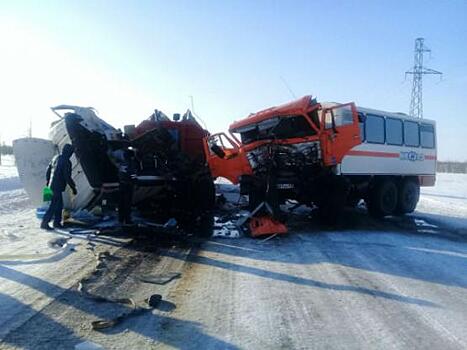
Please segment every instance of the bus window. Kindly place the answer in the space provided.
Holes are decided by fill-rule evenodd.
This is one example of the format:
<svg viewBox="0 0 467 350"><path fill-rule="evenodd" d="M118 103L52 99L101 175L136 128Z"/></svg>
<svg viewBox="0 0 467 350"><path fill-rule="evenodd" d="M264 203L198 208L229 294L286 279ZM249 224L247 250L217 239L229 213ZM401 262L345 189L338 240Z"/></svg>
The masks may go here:
<svg viewBox="0 0 467 350"><path fill-rule="evenodd" d="M425 148L434 148L435 146L435 142L434 129L433 125L429 124L421 124L420 127L420 136L421 146Z"/></svg>
<svg viewBox="0 0 467 350"><path fill-rule="evenodd" d="M367 142L374 143L385 143L385 135L384 118L380 116L372 115L368 114L366 118L365 127L365 134Z"/></svg>
<svg viewBox="0 0 467 350"><path fill-rule="evenodd" d="M419 136L419 128L418 123L410 121L404 121L404 142L406 146L417 147L418 147L420 143Z"/></svg>
<svg viewBox="0 0 467 350"><path fill-rule="evenodd" d="M386 140L387 144L392 145L402 145L403 141L403 128L402 121L399 119L390 118L386 118Z"/></svg>

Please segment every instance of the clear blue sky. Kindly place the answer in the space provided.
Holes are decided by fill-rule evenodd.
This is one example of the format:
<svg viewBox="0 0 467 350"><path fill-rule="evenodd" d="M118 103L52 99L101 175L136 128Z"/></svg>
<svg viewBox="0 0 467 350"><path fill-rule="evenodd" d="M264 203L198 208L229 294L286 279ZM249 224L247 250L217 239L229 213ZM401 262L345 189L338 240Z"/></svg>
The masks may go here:
<svg viewBox="0 0 467 350"><path fill-rule="evenodd" d="M414 39L422 35L433 52L431 59L426 60L427 66L444 72L443 82L433 75L424 80L424 117L435 119L438 124L439 158L443 160L467 160L467 1L132 1L35 1L28 2L0 0L0 63L1 139L8 141L26 133L28 120L33 119L33 135L44 137L53 116L47 107L59 104L76 104L96 107L104 119L118 127L145 119L155 107L171 113L190 108L190 95L194 96L195 111L202 117L211 132L225 130L231 122L257 110L288 101L291 97L281 78L282 76L297 96L312 94L322 101L354 102L362 106L392 111L408 112L411 86L410 77L404 83L404 73L413 63Z"/></svg>

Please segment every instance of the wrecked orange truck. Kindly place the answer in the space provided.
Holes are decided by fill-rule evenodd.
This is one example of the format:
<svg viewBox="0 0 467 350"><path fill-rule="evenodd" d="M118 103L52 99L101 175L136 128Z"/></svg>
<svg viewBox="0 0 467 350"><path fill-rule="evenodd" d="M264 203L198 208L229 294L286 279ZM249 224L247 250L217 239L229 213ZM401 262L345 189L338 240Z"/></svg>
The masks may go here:
<svg viewBox="0 0 467 350"><path fill-rule="evenodd" d="M375 216L411 213L418 203L420 186L434 186L436 163L436 138L434 121L413 118L401 113L393 113L358 107L353 103L319 103L309 95L295 101L255 113L230 125L229 133L219 133L208 136L204 139L204 150L213 178L223 177L240 186L241 193L248 195L251 209L263 202L268 202L275 214L280 216L279 206L289 200L312 207L316 206L322 219L333 221L346 204L356 205L363 198L370 213Z"/></svg>

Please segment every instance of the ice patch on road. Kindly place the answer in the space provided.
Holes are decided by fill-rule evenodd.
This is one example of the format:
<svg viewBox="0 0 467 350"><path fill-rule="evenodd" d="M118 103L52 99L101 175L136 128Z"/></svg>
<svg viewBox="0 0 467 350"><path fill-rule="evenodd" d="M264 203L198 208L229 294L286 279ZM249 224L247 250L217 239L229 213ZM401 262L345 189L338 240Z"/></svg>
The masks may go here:
<svg viewBox="0 0 467 350"><path fill-rule="evenodd" d="M425 220L419 219L415 219L414 221L417 226L429 227L433 228L437 228L438 226L431 224L427 223Z"/></svg>

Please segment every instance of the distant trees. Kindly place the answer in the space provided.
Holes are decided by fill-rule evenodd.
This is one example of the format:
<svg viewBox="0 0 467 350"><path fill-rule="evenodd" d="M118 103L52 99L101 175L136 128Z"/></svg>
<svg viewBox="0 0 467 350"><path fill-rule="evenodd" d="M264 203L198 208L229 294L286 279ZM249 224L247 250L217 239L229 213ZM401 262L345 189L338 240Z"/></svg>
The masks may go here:
<svg viewBox="0 0 467 350"><path fill-rule="evenodd" d="M4 143L0 145L0 165L2 165L2 158L1 156L2 154L9 155L13 154L13 150L12 146L8 146Z"/></svg>
<svg viewBox="0 0 467 350"><path fill-rule="evenodd" d="M10 155L13 154L13 150L12 146L6 145L4 142L1 146L0 144L0 154Z"/></svg>
<svg viewBox="0 0 467 350"><path fill-rule="evenodd" d="M437 164L437 172L456 173L467 173L467 162L457 162L445 161L447 162L438 161Z"/></svg>

